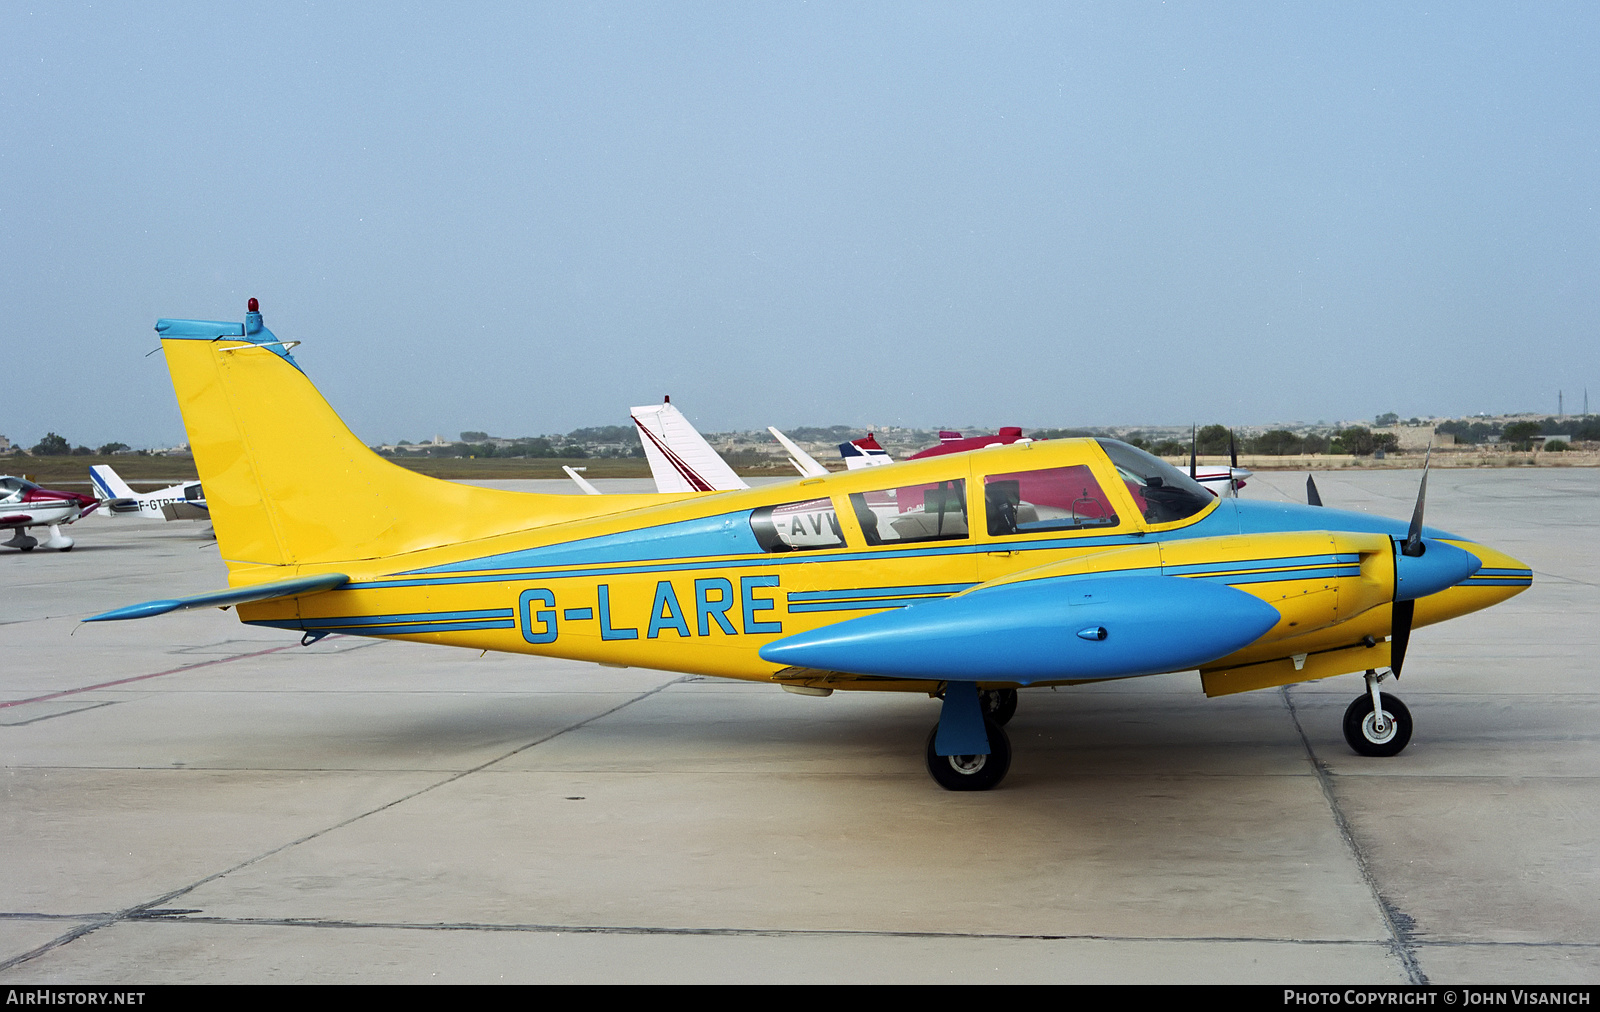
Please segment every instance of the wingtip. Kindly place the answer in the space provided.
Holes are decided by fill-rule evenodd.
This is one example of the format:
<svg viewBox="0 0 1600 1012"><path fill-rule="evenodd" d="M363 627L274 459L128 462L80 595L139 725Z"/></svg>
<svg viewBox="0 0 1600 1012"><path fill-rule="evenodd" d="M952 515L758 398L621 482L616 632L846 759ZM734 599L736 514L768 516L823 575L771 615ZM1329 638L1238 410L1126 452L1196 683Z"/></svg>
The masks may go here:
<svg viewBox="0 0 1600 1012"><path fill-rule="evenodd" d="M83 622L115 621L151 617L176 610L182 605L181 601L173 599L153 601L127 606L83 619Z"/></svg>

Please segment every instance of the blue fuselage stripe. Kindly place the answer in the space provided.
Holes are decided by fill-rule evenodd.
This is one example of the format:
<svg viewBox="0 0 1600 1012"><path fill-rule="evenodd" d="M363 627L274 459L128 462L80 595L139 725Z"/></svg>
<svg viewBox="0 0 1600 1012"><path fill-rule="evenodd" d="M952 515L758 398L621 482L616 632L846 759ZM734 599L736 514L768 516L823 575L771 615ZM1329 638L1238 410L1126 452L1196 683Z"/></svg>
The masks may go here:
<svg viewBox="0 0 1600 1012"><path fill-rule="evenodd" d="M791 602L828 601L875 597L905 597L921 595L946 595L960 592L977 584L971 583L956 583L955 584L921 585L792 592L787 596Z"/></svg>
<svg viewBox="0 0 1600 1012"><path fill-rule="evenodd" d="M1345 566L1263 572L1244 574L1190 574L1186 578L1205 580L1211 582L1218 582L1230 585L1339 578L1360 577L1360 566Z"/></svg>
<svg viewBox="0 0 1600 1012"><path fill-rule="evenodd" d="M1320 565L1293 566L1294 559L1262 560L1228 565L1168 567L1140 567L1081 574L1086 577L1156 573L1233 584L1360 576L1360 565L1328 561L1328 557L1316 557ZM522 583L564 578L608 576L706 569L711 566L738 567L753 565L771 566L776 561L772 556L749 560L717 560L705 562L662 564L613 568L471 575L395 581L375 581L347 585L347 589L378 589L394 587L452 585L488 582ZM925 592L930 597L959 593L976 584L952 584L921 587L868 588L840 591L803 591L790 594L790 603L818 603L859 599L877 595L904 597ZM1238 572L1238 568L1248 568L1256 572Z"/></svg>
<svg viewBox="0 0 1600 1012"><path fill-rule="evenodd" d="M870 600L809 603L790 603L787 610L791 613L807 613L897 608L927 601L941 600L951 595L934 595L925 597L905 598L882 598Z"/></svg>
<svg viewBox="0 0 1600 1012"><path fill-rule="evenodd" d="M305 628L335 628L353 625L369 625L488 619L509 619L513 617L513 609L495 609L447 612L317 618L309 618L301 620Z"/></svg>
<svg viewBox="0 0 1600 1012"><path fill-rule="evenodd" d="M335 626L311 626L312 620L264 620L248 621L247 624L290 629L306 629L310 631L336 631L351 635L374 636L446 632L509 629L516 628L515 618L508 618L474 621L451 621L424 623L354 624Z"/></svg>

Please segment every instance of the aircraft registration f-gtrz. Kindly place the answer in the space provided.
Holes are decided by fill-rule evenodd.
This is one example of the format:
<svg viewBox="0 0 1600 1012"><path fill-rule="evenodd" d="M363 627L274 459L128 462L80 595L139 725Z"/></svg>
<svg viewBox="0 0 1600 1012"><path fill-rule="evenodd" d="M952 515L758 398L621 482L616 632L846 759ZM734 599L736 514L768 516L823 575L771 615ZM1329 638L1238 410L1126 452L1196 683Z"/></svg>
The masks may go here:
<svg viewBox="0 0 1600 1012"><path fill-rule="evenodd" d="M343 424L250 303L244 324L166 319L157 324L231 584L230 590L118 609L93 620L142 617L182 608L236 605L241 622L299 631L307 641L332 633L386 637L762 681L815 696L841 689L928 692L944 701L924 754L932 776L947 789L989 789L1005 776L1011 755L1003 725L1016 707L1016 689L1198 669L1207 696L1360 672L1367 686L1345 714L1345 736L1359 753L1392 756L1410 740L1411 716L1378 682L1401 669L1410 630L1498 603L1531 585L1530 568L1497 550L1422 525L1422 495L1410 523L1310 506L1217 498L1164 461L1112 439L1069 439L1021 443L726 492L596 496L517 493L442 482L394 465L368 450Z"/></svg>

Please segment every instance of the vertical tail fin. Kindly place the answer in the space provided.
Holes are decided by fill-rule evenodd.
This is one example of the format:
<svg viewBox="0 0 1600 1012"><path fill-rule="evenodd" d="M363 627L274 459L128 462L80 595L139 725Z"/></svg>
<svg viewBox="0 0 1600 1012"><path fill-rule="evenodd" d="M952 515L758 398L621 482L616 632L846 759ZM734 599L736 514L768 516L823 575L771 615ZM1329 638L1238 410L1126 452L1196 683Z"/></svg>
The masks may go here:
<svg viewBox="0 0 1600 1012"><path fill-rule="evenodd" d="M638 429L659 492L722 491L748 488L679 410L667 400L661 404L630 408L630 414Z"/></svg>
<svg viewBox="0 0 1600 1012"><path fill-rule="evenodd" d="M109 465L91 465L90 470L91 483L95 486L97 497L106 500L137 498L136 494Z"/></svg>
<svg viewBox="0 0 1600 1012"><path fill-rule="evenodd" d="M602 497L528 494L473 487L427 477L394 464L372 452L346 426L305 375L282 341L265 328L253 300L244 324L162 319L157 326L222 553L231 568L333 563L380 558L659 503L659 496L616 495Z"/></svg>
<svg viewBox="0 0 1600 1012"><path fill-rule="evenodd" d="M892 459L876 440L873 433L869 432L866 437L839 444L840 455L849 470L892 463Z"/></svg>

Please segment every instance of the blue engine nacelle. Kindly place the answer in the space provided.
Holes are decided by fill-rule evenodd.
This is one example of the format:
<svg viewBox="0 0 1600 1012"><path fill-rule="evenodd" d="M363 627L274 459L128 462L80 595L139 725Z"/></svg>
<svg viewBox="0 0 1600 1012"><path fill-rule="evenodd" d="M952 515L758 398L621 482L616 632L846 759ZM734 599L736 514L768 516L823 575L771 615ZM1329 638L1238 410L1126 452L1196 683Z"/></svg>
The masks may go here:
<svg viewBox="0 0 1600 1012"><path fill-rule="evenodd" d="M967 681L1005 680L1025 684L1038 680L1116 678L1190 669L1243 648L1272 628L1281 618L1276 608L1247 593L1219 583L1165 576L1085 577L1051 578L980 588L958 596L855 619L780 639L759 651L764 660L789 666L889 677Z"/></svg>

